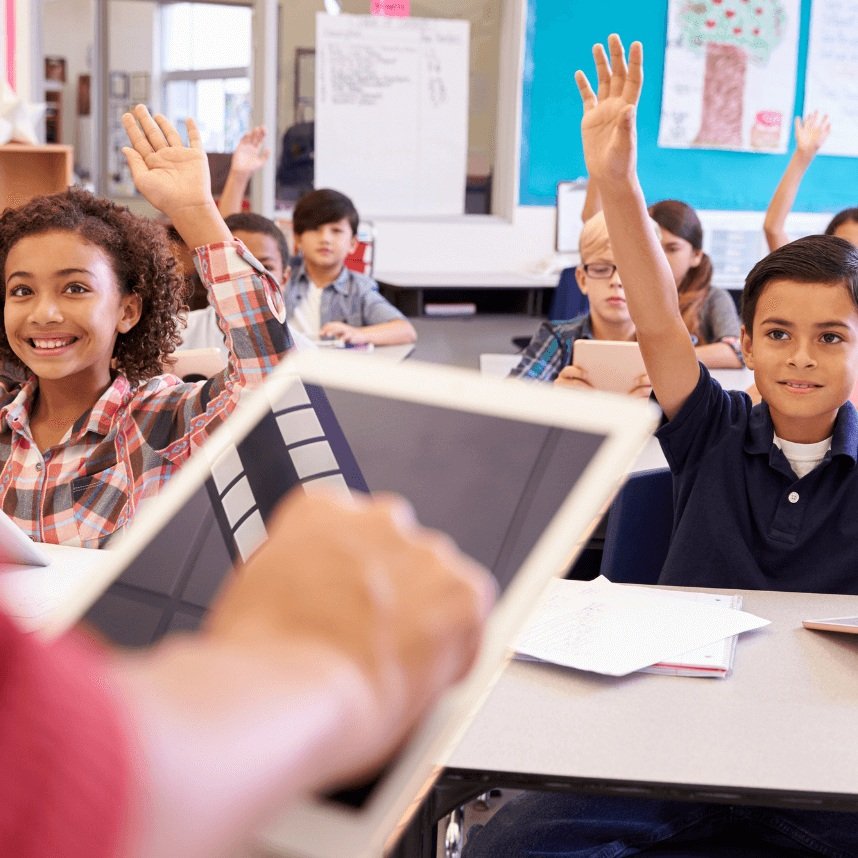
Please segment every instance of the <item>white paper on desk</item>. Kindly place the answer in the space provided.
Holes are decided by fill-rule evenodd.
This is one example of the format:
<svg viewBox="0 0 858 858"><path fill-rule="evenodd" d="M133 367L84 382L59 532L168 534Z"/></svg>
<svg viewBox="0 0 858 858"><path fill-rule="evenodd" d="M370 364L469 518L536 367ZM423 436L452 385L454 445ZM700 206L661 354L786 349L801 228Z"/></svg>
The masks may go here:
<svg viewBox="0 0 858 858"><path fill-rule="evenodd" d="M740 610L702 605L671 597L670 592L614 584L601 576L590 583L557 579L551 582L535 615L515 644L516 654L566 666L610 675L621 676L733 635L767 625L769 621Z"/></svg>
<svg viewBox="0 0 858 858"><path fill-rule="evenodd" d="M47 554L51 562L48 566L36 567L11 564L0 564L0 604L5 612L27 631L34 631L42 627L53 612L75 594L82 583L96 573L97 564L104 561L106 549L90 549L60 545L40 544L40 548Z"/></svg>

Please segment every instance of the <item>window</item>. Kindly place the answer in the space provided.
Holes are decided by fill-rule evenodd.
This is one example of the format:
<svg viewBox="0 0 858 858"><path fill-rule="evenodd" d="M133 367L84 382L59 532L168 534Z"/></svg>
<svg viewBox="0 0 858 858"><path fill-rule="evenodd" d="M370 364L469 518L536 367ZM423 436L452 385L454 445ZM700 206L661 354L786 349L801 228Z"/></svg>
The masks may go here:
<svg viewBox="0 0 858 858"><path fill-rule="evenodd" d="M231 152L250 125L251 104L250 89L251 31L252 11L249 7L188 2L162 6L160 12L163 101L163 112L179 128L187 116L193 116L199 125L204 149L210 152Z"/></svg>

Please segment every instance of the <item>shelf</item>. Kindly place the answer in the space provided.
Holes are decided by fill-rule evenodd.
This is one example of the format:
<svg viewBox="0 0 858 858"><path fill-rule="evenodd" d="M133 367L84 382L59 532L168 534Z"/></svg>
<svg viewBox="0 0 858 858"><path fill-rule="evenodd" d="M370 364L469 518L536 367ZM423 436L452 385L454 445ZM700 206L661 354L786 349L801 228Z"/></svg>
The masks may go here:
<svg viewBox="0 0 858 858"><path fill-rule="evenodd" d="M62 192L72 183L73 150L71 146L58 144L32 145L10 143L0 146L0 211L21 205L34 196Z"/></svg>

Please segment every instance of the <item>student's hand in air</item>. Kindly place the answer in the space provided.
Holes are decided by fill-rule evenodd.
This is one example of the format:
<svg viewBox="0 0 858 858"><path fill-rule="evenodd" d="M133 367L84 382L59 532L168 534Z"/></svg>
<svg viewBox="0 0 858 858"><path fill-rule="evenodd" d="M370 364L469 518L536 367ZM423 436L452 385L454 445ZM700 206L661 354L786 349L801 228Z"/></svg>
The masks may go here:
<svg viewBox="0 0 858 858"><path fill-rule="evenodd" d="M427 705L450 683L463 677L477 653L483 625L495 593L494 582L484 568L459 551L450 538L419 526L408 503L394 496L376 496L372 499L296 492L290 495L274 516L269 539L229 581L206 621L206 632L223 642L259 651L261 658L290 660L303 650L309 663L314 651L324 664L340 665L342 677L329 691L339 697L340 711L348 713L330 739L329 771L320 773L320 780L347 779L379 764L399 743Z"/></svg>
<svg viewBox="0 0 858 858"><path fill-rule="evenodd" d="M799 116L795 118L796 151L804 155L809 159L813 159L829 135L831 126L827 114L820 116L818 111L814 111L805 117L803 121Z"/></svg>
<svg viewBox="0 0 858 858"><path fill-rule="evenodd" d="M320 337L324 339L337 339L347 343L358 345L369 343L369 338L361 328L352 326L344 322L333 321L327 323L320 328Z"/></svg>
<svg viewBox="0 0 858 858"><path fill-rule="evenodd" d="M563 367L553 384L563 387L574 389L581 389L592 390L593 388L589 380L588 374L585 370L574 365Z"/></svg>
<svg viewBox="0 0 858 858"><path fill-rule="evenodd" d="M190 117L186 120L189 142L186 146L177 130L167 118L158 113L153 118L145 106L137 105L132 112L123 114L122 121L131 145L122 149L127 160L137 189L155 207L174 220L180 214L213 205L208 162L196 124Z"/></svg>
<svg viewBox="0 0 858 858"><path fill-rule="evenodd" d="M257 126L244 134L233 152L230 164L230 169L235 172L246 174L254 173L264 165L270 156L270 149L262 148L266 135L266 129L262 126Z"/></svg>
<svg viewBox="0 0 858 858"><path fill-rule="evenodd" d="M611 34L608 40L610 64L602 44L595 45L593 51L598 82L597 93L594 92L585 74L579 70L574 75L582 99L584 111L581 127L585 159L590 177L597 182L629 181L634 178L636 170L636 152L635 109L639 99L643 82L642 47L639 42L633 42L630 48L628 65L619 35Z"/></svg>
<svg viewBox="0 0 858 858"><path fill-rule="evenodd" d="M652 392L652 386L648 374L644 374L637 377L633 386L628 393L630 395L642 398L648 398Z"/></svg>

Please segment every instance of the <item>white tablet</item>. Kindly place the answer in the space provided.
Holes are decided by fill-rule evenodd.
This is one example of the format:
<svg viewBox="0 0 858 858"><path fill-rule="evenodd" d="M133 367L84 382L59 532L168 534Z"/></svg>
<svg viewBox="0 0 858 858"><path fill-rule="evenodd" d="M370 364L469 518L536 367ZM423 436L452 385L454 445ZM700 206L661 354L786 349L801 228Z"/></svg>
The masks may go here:
<svg viewBox="0 0 858 858"><path fill-rule="evenodd" d="M50 560L46 554L6 514L0 511L0 564L4 564L28 566L46 566L50 564Z"/></svg>
<svg viewBox="0 0 858 858"><path fill-rule="evenodd" d="M247 556L266 538L265 521L287 490L334 486L355 491L396 491L410 499L421 523L449 532L462 548L494 571L501 593L488 624L479 662L468 678L446 695L378 778L351 791L294 804L259 836L273 854L318 857L378 858L391 833L430 783L451 745L490 686L508 654L508 647L550 578L566 571L658 421L655 409L644 401L479 376L477 372L416 363L393 365L371 355L358 362L337 351L290 356L261 391L248 395L238 410L138 516L79 593L51 618L45 632L56 635L84 615L116 642L143 646L167 632L196 625L235 556ZM569 395L580 396L580 407L569 407Z"/></svg>
<svg viewBox="0 0 858 858"><path fill-rule="evenodd" d="M634 342L583 339L575 340L573 348L573 361L574 365L587 371L590 383L597 390L624 393L629 393L639 377L647 372L638 344Z"/></svg>
<svg viewBox="0 0 858 858"><path fill-rule="evenodd" d="M817 630L821 630L851 634L858 634L858 617L853 616L851 617L841 617L803 620L802 624L805 628Z"/></svg>

